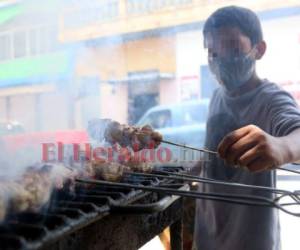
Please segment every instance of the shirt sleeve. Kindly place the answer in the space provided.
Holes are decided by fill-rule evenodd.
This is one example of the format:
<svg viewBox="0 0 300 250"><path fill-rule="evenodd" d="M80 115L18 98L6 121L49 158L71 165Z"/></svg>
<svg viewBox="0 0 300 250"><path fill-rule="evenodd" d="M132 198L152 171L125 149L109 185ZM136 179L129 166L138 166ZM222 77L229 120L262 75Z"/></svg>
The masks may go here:
<svg viewBox="0 0 300 250"><path fill-rule="evenodd" d="M296 129L300 128L300 111L298 106L294 99L288 92L281 90L274 93L269 104L269 114L271 125L270 123L271 129L271 135L279 137L288 135Z"/></svg>

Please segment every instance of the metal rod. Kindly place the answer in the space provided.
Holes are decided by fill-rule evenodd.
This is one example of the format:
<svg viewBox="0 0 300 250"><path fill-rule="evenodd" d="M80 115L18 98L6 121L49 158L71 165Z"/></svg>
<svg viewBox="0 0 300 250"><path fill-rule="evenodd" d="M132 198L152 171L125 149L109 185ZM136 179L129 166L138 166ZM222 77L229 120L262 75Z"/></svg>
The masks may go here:
<svg viewBox="0 0 300 250"><path fill-rule="evenodd" d="M161 173L164 175L148 173L129 173L132 174L142 176L155 177L160 178L164 178L176 180L180 180L186 182L195 182L207 184L218 185L227 186L235 188L251 189L265 191L276 194L281 194L281 196L275 198L274 201L278 201L284 197L289 197L300 204L300 198L298 193L287 190L271 188L271 187L260 186L243 184L239 183L232 183L228 182L220 181L214 179L199 177L186 174L170 172L166 171L157 171L156 169L156 172Z"/></svg>
<svg viewBox="0 0 300 250"><path fill-rule="evenodd" d="M203 199L231 203L235 204L256 206L273 207L292 215L300 217L300 213L292 212L286 209L277 202L269 198L251 195L238 195L222 193L212 193L214 192L206 193L202 193L194 191L187 191L175 189L168 188L164 188L157 186L149 186L137 185L126 183L116 183L105 181L85 179L78 178L76 181L79 182L96 185L101 185L117 187L124 188L129 188L162 193L171 195L175 195L184 197L188 197L198 199ZM299 203L295 203L295 205L300 205Z"/></svg>
<svg viewBox="0 0 300 250"><path fill-rule="evenodd" d="M182 144L173 142L166 140L160 140L160 142L176 146L184 148L193 150L206 153L217 155L218 153L216 151L212 151L204 148L198 148Z"/></svg>
<svg viewBox="0 0 300 250"><path fill-rule="evenodd" d="M183 148L189 149L200 152L207 153L217 156L218 156L218 152L216 151L211 150L203 148L198 148L183 144L179 143L177 143L167 140L161 139L160 142L175 146ZM292 170L282 167L278 167L280 168L275 168L279 170L295 173L298 174L300 174L300 171ZM148 135L148 134L141 132L137 132L134 134L141 135Z"/></svg>
<svg viewBox="0 0 300 250"><path fill-rule="evenodd" d="M287 196L291 198L295 201L300 203L300 193L296 191L292 191L263 186L250 185L239 183L232 183L209 178L200 177L181 173L177 173L166 171L157 170L155 171L162 174L166 174L180 177L181 178L187 178L186 182L189 179L191 181L210 184L227 186L250 189L255 189L264 191L268 191L276 194L280 194L284 196ZM284 197L279 197L274 200L279 200Z"/></svg>
<svg viewBox="0 0 300 250"><path fill-rule="evenodd" d="M213 193L202 193L195 191L188 191L169 188L156 186L145 186L140 184L120 183L106 181L100 180L95 180L79 178L74 179L78 182L97 185L113 186L114 187L125 188L138 189L147 191L162 192L167 194L183 196L196 198L199 195L206 196L210 196L210 195L221 198L233 198L241 200L248 200L262 202L270 202L270 199L264 197L260 197L251 195L241 195Z"/></svg>
<svg viewBox="0 0 300 250"><path fill-rule="evenodd" d="M280 167L276 169L280 170L293 173L300 174L300 171L289 169L284 167ZM274 170L276 170L275 168Z"/></svg>
<svg viewBox="0 0 300 250"><path fill-rule="evenodd" d="M187 182L195 182L208 184L219 185L227 186L236 188L253 189L272 192L278 194L292 195L296 195L296 194L292 192L287 190L277 189L269 187L261 186L249 185L237 183L232 183L206 178L189 175L186 174L176 173L165 171L156 171L158 170L154 171L162 174L144 173L128 172L124 172L127 174L131 174L140 176L153 177L171 179L175 180L179 180Z"/></svg>
<svg viewBox="0 0 300 250"><path fill-rule="evenodd" d="M218 156L218 152L211 150L203 148L198 148L194 147L179 143L177 143L170 141L162 139L161 138L160 142L179 147L189 149L196 151L207 153ZM298 174L300 174L300 171L293 170L287 169L283 167L276 168L280 170L281 170ZM102 120L102 126L103 128L103 123L106 127L110 120L108 119L100 119L101 122ZM149 134L142 132L135 132L135 134L140 135L150 136L149 135ZM104 139L102 138L104 134L103 132L101 139Z"/></svg>
<svg viewBox="0 0 300 250"><path fill-rule="evenodd" d="M193 147L191 146L186 145L173 142L165 140L161 140L161 142L172 145L180 147L197 151L212 154L218 156L218 152L210 150L203 148L202 149ZM300 174L300 171L290 169L283 167L279 167L273 170L277 170L276 169L280 170L293 173Z"/></svg>

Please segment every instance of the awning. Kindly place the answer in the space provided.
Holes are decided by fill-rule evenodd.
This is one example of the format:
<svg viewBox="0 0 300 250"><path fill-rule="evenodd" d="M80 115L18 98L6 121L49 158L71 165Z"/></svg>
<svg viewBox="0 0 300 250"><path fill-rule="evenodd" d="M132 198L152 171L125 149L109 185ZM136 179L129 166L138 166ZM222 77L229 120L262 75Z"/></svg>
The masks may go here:
<svg viewBox="0 0 300 250"><path fill-rule="evenodd" d="M24 8L24 6L15 4L14 5L10 5L2 7L0 10L0 25L1 25L10 20L16 16L23 12Z"/></svg>
<svg viewBox="0 0 300 250"><path fill-rule="evenodd" d="M170 80L175 78L175 74L174 73L170 73L160 72L157 70L150 70L150 71L131 73L129 73L127 77L122 79L111 79L107 81L112 84L121 83L139 83L153 82L163 80Z"/></svg>
<svg viewBox="0 0 300 250"><path fill-rule="evenodd" d="M0 87L3 87L17 85L23 85L35 83L47 83L46 81L56 80L65 78L71 74L72 64L69 53L63 52L56 52L54 53L38 56L27 58L14 59L4 63L0 63Z"/></svg>

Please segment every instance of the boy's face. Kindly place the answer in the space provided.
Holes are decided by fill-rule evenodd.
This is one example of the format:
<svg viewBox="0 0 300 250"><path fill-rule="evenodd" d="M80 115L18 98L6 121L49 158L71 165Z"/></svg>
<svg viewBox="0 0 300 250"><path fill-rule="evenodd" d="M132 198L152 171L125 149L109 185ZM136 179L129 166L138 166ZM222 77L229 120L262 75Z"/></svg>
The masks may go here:
<svg viewBox="0 0 300 250"><path fill-rule="evenodd" d="M205 48L207 48L208 58L208 62L211 72L215 75L218 82L231 92L237 89L249 81L255 75L255 61L264 55L265 45L264 43L252 45L250 39L237 28L223 27L225 28L216 29L206 34L204 42Z"/></svg>
<svg viewBox="0 0 300 250"><path fill-rule="evenodd" d="M223 28L217 29L212 32L208 33L205 39L205 47L208 53L208 60L217 57L225 57L240 56L241 54L245 54L249 53L252 48L251 42L249 38L240 32L239 28L227 28Z"/></svg>

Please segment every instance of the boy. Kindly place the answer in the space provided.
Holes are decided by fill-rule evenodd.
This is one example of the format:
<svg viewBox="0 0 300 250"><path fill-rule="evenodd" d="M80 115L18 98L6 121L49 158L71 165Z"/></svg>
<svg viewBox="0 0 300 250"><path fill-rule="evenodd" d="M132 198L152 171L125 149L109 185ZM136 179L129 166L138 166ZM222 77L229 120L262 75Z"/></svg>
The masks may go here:
<svg viewBox="0 0 300 250"><path fill-rule="evenodd" d="M208 62L211 71L215 76L220 85L212 96L207 124L206 145L208 149L218 151L220 157L214 157L203 170L202 176L222 180L254 185L274 187L276 179L276 172L271 170L283 164L299 160L300 152L300 113L294 99L286 92L282 90L276 85L258 77L255 70L255 61L262 58L266 50L266 45L264 41L260 22L255 13L248 9L234 6L218 9L209 17L204 26L204 44L208 51ZM278 212L271 208L236 205L210 201L199 200L197 204L194 244L195 248L201 250L276 250L280 249ZM219 186L203 185L199 187L201 192L228 192L232 194L242 194L263 195L267 197L272 197L270 193L259 191L248 191ZM232 168L236 165L244 168Z"/></svg>

